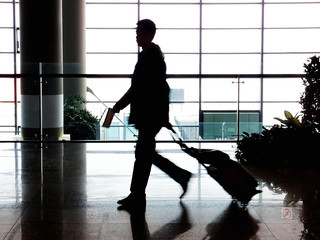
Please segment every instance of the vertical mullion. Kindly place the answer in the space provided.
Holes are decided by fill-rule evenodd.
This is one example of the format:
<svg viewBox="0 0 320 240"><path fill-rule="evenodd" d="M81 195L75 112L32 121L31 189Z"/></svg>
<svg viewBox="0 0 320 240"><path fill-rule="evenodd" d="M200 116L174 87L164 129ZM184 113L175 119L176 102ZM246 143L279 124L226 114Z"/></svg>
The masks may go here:
<svg viewBox="0 0 320 240"><path fill-rule="evenodd" d="M137 5L138 17L137 15L138 18L138 22L140 19L140 0L137 1Z"/></svg>
<svg viewBox="0 0 320 240"><path fill-rule="evenodd" d="M138 0L137 3L137 11L138 17L137 15L138 20L137 18L138 21L137 22L141 21L140 20L140 16L141 12L140 5L141 5L140 0ZM137 54L139 54L140 50L139 46L137 46Z"/></svg>
<svg viewBox="0 0 320 240"><path fill-rule="evenodd" d="M17 59L17 41L16 22L16 2L17 1L13 0L12 4L14 5L12 7L13 11L13 43L14 51L13 56L14 70L14 74L17 74L17 63L16 65ZM18 78L14 77L14 113L15 131L15 135L19 134L18 133L17 108L17 79Z"/></svg>
<svg viewBox="0 0 320 240"><path fill-rule="evenodd" d="M198 115L199 122L199 126L201 123L200 124L201 116L201 110L202 110L201 106L202 98L202 76L201 78L202 70L202 27L203 29L202 22L202 0L200 0L199 5L199 41L199 76L200 74L199 81L199 117Z"/></svg>
<svg viewBox="0 0 320 240"><path fill-rule="evenodd" d="M260 65L261 67L260 72L263 76L264 72L264 28L265 8L265 4L264 0L262 0L261 5L261 43L261 53ZM264 81L263 77L261 77L260 82L260 113L259 120L261 123L262 125L263 119L263 85Z"/></svg>

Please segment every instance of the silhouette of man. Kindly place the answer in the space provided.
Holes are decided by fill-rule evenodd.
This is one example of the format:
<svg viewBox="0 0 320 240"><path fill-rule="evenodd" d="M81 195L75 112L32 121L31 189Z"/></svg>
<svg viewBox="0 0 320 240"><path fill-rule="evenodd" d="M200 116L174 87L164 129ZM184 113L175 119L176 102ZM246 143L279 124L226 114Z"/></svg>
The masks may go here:
<svg viewBox="0 0 320 240"><path fill-rule="evenodd" d="M166 81L166 66L163 54L159 46L152 42L156 32L156 28L155 23L148 19L144 19L137 23L136 34L136 39L138 46L142 47L142 51L139 55L131 81L131 86L119 101L113 106L113 110L117 113L130 104L130 112L129 123L135 125L139 133L135 151L135 160L130 189L131 192L128 197L118 201L124 208L141 207L145 207L146 203L146 197L145 192L151 169L152 164L154 164L181 185L183 192L180 198L186 193L191 173L178 167L167 159L158 154L155 150L156 146L155 137L162 127L171 127L169 120L169 93L170 89Z"/></svg>

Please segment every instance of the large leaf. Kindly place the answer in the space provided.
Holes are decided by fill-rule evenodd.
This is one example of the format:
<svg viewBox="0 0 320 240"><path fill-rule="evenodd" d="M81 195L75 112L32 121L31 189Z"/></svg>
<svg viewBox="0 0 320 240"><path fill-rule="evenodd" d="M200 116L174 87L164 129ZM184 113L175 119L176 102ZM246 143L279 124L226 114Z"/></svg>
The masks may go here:
<svg viewBox="0 0 320 240"><path fill-rule="evenodd" d="M293 119L293 115L288 111L285 110L284 112L285 116L288 120Z"/></svg>
<svg viewBox="0 0 320 240"><path fill-rule="evenodd" d="M293 121L296 126L301 127L302 127L301 123L300 122L297 118L293 118Z"/></svg>
<svg viewBox="0 0 320 240"><path fill-rule="evenodd" d="M277 117L275 117L273 118L279 121L284 124L288 123L287 122L287 120L284 120Z"/></svg>

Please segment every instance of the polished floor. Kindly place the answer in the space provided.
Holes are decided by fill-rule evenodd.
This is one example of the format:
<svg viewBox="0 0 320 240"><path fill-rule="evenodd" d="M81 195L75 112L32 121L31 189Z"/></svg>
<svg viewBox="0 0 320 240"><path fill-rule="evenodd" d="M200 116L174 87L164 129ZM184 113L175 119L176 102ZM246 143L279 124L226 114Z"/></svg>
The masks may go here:
<svg viewBox="0 0 320 240"><path fill-rule="evenodd" d="M134 157L134 144L130 143L57 143L46 144L42 147L36 144L0 143L0 239L11 240L62 240L66 239L83 240L95 239L99 240L160 239L166 240L175 239L197 239L201 240L216 239L238 240L247 239L281 239L285 240L306 239L319 239L320 227L320 178L315 170L294 171L289 169L278 171L272 169L248 168L259 182L259 187L263 192L253 198L246 209L242 209L236 204L232 204L230 197L199 165L196 160L188 156L172 143L158 144L159 152L193 173L188 192L183 200L178 200L181 193L180 186L153 166L147 190L147 205L145 213L121 211L117 209L116 201L128 194ZM211 144L202 147L224 150L232 156L235 150L232 144Z"/></svg>

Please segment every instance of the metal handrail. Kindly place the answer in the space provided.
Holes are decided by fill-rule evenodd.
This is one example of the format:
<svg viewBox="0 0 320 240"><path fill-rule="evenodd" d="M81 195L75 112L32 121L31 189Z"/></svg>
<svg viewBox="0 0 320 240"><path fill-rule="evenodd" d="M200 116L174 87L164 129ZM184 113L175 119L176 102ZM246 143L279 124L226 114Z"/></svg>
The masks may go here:
<svg viewBox="0 0 320 240"><path fill-rule="evenodd" d="M183 78L224 78L266 78L301 78L306 77L306 74L167 74L167 78L178 78L176 79ZM69 78L131 78L133 74L49 74L44 73L40 74L0 74L0 78L12 78L35 77L44 77L51 78L49 77L56 78L62 77Z"/></svg>

